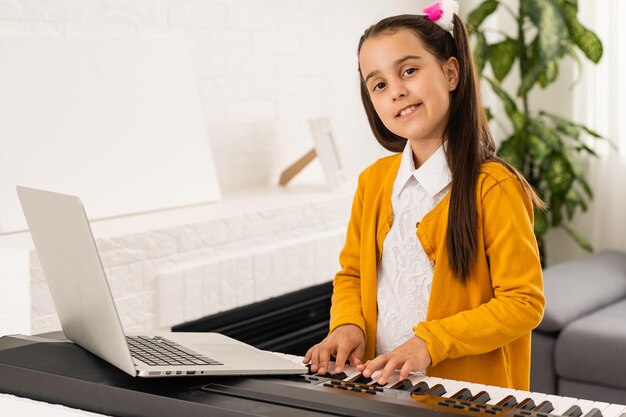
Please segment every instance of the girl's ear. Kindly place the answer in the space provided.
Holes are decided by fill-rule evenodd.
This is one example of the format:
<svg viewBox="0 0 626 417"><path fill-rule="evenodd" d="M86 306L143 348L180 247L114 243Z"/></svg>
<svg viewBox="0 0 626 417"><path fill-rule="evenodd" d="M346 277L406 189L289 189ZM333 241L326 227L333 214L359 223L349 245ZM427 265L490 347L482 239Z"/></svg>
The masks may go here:
<svg viewBox="0 0 626 417"><path fill-rule="evenodd" d="M454 57L450 57L444 66L444 72L448 80L448 86L450 91L455 90L458 84L459 78L459 65L458 60Z"/></svg>

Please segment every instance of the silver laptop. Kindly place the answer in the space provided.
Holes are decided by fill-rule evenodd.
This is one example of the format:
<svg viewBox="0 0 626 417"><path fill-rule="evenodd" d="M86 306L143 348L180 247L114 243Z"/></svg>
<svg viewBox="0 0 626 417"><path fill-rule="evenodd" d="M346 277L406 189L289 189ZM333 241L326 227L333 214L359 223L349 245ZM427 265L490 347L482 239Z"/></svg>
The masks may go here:
<svg viewBox="0 0 626 417"><path fill-rule="evenodd" d="M163 333L155 335L125 335L116 308L84 208L78 197L18 186L17 191L65 336L70 340L115 366L133 376L148 377L159 377L201 375L265 375L306 373L307 369L303 364L299 364L217 333Z"/></svg>

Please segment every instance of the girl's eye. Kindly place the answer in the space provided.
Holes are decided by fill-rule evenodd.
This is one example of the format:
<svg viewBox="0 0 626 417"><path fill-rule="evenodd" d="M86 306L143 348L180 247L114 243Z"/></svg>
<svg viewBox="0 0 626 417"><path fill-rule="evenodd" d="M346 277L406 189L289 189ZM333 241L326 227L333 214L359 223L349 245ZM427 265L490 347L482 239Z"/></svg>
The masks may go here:
<svg viewBox="0 0 626 417"><path fill-rule="evenodd" d="M416 68L408 68L404 71L404 75L409 75L413 74L416 70Z"/></svg>
<svg viewBox="0 0 626 417"><path fill-rule="evenodd" d="M375 91L383 89L385 87L385 83L381 82L378 83L373 86L373 91Z"/></svg>

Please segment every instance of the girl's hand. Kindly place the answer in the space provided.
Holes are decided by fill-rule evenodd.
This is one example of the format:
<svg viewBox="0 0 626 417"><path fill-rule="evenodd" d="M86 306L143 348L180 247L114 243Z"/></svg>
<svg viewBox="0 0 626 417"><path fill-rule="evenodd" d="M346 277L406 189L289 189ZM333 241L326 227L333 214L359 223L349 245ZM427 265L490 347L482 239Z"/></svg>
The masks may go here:
<svg viewBox="0 0 626 417"><path fill-rule="evenodd" d="M326 374L331 355L335 356L335 362L334 373L341 373L347 358L353 366L361 365L361 359L363 355L365 346L365 338L361 329L355 325L348 324L337 327L334 331L321 342L315 345L308 350L303 360L303 363L311 363L311 371L320 374Z"/></svg>
<svg viewBox="0 0 626 417"><path fill-rule="evenodd" d="M377 381L378 384L384 385L394 370L400 369L400 380L407 378L411 371L420 371L426 369L431 363L431 358L426 346L426 341L414 335L413 337L389 353L380 355L364 364L357 366L357 369L362 372L364 377L370 377L378 369L383 369Z"/></svg>

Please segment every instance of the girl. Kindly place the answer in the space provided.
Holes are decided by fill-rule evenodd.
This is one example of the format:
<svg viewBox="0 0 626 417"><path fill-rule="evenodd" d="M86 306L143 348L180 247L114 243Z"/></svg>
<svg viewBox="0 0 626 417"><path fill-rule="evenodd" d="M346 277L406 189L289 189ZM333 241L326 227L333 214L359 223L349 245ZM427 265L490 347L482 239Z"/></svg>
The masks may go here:
<svg viewBox="0 0 626 417"><path fill-rule="evenodd" d="M409 372L425 370L428 375L525 390L529 389L531 330L539 324L543 314L542 274L533 226L533 203L541 208L543 203L517 171L495 156L495 147L481 102L468 36L464 25L457 15L458 3L446 0L424 9L425 15L404 15L387 18L367 29L360 39L358 53L362 100L375 138L388 150L401 153L377 161L360 174L344 247L340 256L341 269L334 279L329 336L306 352L304 363L311 363L311 371L323 374L327 372L331 354L336 357L334 373L342 372L346 359L367 377L382 369L377 382L384 385L394 370L400 369L400 378L408 377Z"/></svg>

